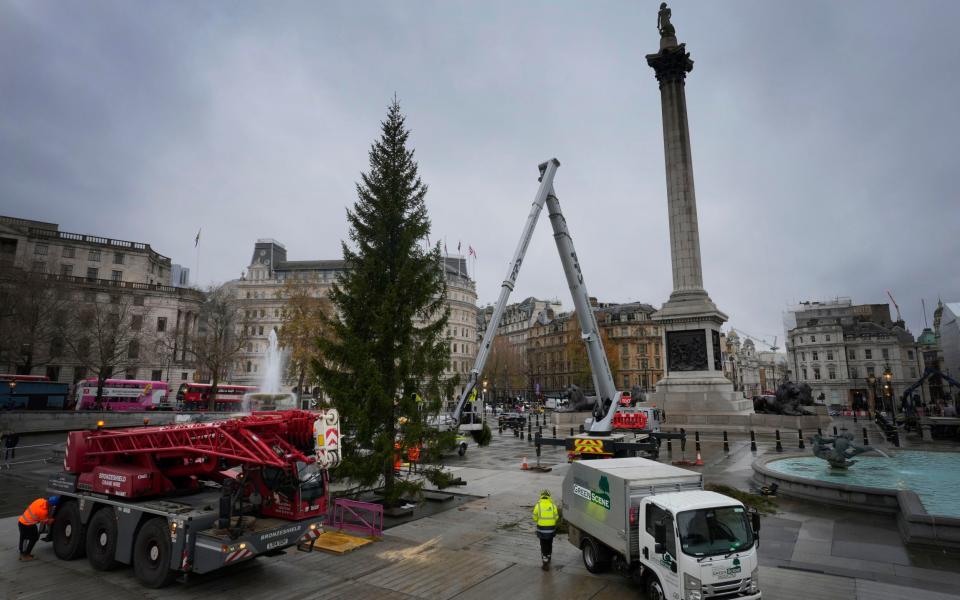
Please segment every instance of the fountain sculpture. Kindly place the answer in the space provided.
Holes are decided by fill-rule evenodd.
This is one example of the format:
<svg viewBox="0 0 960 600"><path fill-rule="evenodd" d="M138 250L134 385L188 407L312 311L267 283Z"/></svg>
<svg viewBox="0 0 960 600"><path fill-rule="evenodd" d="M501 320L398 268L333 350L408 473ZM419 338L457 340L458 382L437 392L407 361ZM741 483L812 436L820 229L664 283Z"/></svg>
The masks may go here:
<svg viewBox="0 0 960 600"><path fill-rule="evenodd" d="M874 449L870 446L860 447L853 443L854 435L847 430L834 437L825 437L817 434L812 437L812 449L815 456L828 462L833 468L844 469L856 463L851 458Z"/></svg>

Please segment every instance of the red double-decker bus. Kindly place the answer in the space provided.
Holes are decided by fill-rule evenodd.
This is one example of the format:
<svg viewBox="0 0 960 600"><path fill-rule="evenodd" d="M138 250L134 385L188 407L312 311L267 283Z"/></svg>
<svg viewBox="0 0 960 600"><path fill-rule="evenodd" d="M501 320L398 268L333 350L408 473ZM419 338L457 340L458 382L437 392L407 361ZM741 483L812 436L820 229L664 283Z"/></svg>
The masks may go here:
<svg viewBox="0 0 960 600"><path fill-rule="evenodd" d="M177 408L181 411L206 411L210 409L210 396L212 385L205 383L183 383L177 391ZM243 396L248 393L253 393L257 391L257 387L223 383L217 385L217 391L214 401L214 411L241 411L242 407Z"/></svg>

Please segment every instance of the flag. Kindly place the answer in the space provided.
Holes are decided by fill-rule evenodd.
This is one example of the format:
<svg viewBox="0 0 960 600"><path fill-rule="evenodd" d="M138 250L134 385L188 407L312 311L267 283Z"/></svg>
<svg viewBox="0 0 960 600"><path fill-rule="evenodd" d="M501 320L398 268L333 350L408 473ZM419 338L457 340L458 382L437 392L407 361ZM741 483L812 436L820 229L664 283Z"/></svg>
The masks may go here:
<svg viewBox="0 0 960 600"><path fill-rule="evenodd" d="M448 254L448 251L446 241L444 241L444 253L447 254Z"/></svg>
<svg viewBox="0 0 960 600"><path fill-rule="evenodd" d="M458 241L458 243L457 250L459 254L461 251L461 242Z"/></svg>
<svg viewBox="0 0 960 600"><path fill-rule="evenodd" d="M468 246L468 255L471 255L475 257L473 258L477 258L477 255L475 251L472 247L473 246Z"/></svg>
<svg viewBox="0 0 960 600"><path fill-rule="evenodd" d="M202 227L200 230L199 228L195 238L195 247L197 247L199 242L202 229Z"/></svg>

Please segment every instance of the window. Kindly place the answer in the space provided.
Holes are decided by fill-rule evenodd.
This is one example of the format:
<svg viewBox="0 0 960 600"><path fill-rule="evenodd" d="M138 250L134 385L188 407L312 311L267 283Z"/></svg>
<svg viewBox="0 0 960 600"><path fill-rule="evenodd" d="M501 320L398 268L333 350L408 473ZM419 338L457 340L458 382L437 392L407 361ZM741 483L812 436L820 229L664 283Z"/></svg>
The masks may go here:
<svg viewBox="0 0 960 600"><path fill-rule="evenodd" d="M33 261L32 266L32 271L39 273L47 273L47 264L43 261Z"/></svg>
<svg viewBox="0 0 960 600"><path fill-rule="evenodd" d="M97 279L98 277L98 269L93 267L88 267L87 270L87 278L90 279Z"/></svg>
<svg viewBox="0 0 960 600"><path fill-rule="evenodd" d="M806 356L805 352L801 352L801 359L802 361L806 361Z"/></svg>
<svg viewBox="0 0 960 600"><path fill-rule="evenodd" d="M627 356L629 356L629 344L624 343L622 346L621 354L626 357Z"/></svg>
<svg viewBox="0 0 960 600"><path fill-rule="evenodd" d="M875 367L873 366L869 366L865 369L867 370L867 375L870 376L875 376Z"/></svg>
<svg viewBox="0 0 960 600"><path fill-rule="evenodd" d="M818 359L818 351L813 351L812 354L812 359L813 361L817 361Z"/></svg>
<svg viewBox="0 0 960 600"><path fill-rule="evenodd" d="M660 369L661 367L661 360L659 357L655 357L655 367L656 369Z"/></svg>
<svg viewBox="0 0 960 600"><path fill-rule="evenodd" d="M864 355L865 359L869 360L872 359L872 349L865 349L864 351Z"/></svg>
<svg viewBox="0 0 960 600"><path fill-rule="evenodd" d="M61 265L61 275L66 276L72 276L73 270L73 265L68 264L65 264Z"/></svg>
<svg viewBox="0 0 960 600"><path fill-rule="evenodd" d="M121 265L124 264L124 260L125 256L124 254L119 252L115 252L114 255L113 263Z"/></svg>
<svg viewBox="0 0 960 600"><path fill-rule="evenodd" d="M121 281L122 279L122 271L114 270L112 270L111 275L111 279L114 281Z"/></svg>
<svg viewBox="0 0 960 600"><path fill-rule="evenodd" d="M92 262L100 262L101 258L101 254L100 250L90 250L88 253L88 260Z"/></svg>
<svg viewBox="0 0 960 600"><path fill-rule="evenodd" d="M826 360L830 361L834 360L834 354L832 350L828 350L826 353Z"/></svg>
<svg viewBox="0 0 960 600"><path fill-rule="evenodd" d="M816 342L816 337L815 335L811 335L811 342Z"/></svg>
<svg viewBox="0 0 960 600"><path fill-rule="evenodd" d="M803 343L803 336L800 336L799 339L799 343Z"/></svg>
<svg viewBox="0 0 960 600"><path fill-rule="evenodd" d="M246 372L248 373L252 372L252 365L251 361L247 361L246 364Z"/></svg>
<svg viewBox="0 0 960 600"><path fill-rule="evenodd" d="M48 253L48 245L44 244L36 244L34 251L35 256L46 256Z"/></svg>
<svg viewBox="0 0 960 600"><path fill-rule="evenodd" d="M813 371L814 380L820 380L821 378L821 372L819 367L815 367L814 366Z"/></svg>
<svg viewBox="0 0 960 600"><path fill-rule="evenodd" d="M139 331L142 329L143 317L142 315L132 315L131 320L131 330L135 331Z"/></svg>
<svg viewBox="0 0 960 600"><path fill-rule="evenodd" d="M624 375L623 378L623 387L627 389L630 385L630 380L629 375Z"/></svg>
<svg viewBox="0 0 960 600"><path fill-rule="evenodd" d="M139 358L139 342L136 340L131 340L128 345L128 358L135 359Z"/></svg>
<svg viewBox="0 0 960 600"><path fill-rule="evenodd" d="M62 248L62 258L75 258L75 248L68 246Z"/></svg>
<svg viewBox="0 0 960 600"><path fill-rule="evenodd" d="M162 370L152 370L151 375L151 380L156 381L160 381L162 378Z"/></svg>
<svg viewBox="0 0 960 600"><path fill-rule="evenodd" d="M832 366L828 368L828 377L831 381L832 380L836 379L836 372L835 368Z"/></svg>
<svg viewBox="0 0 960 600"><path fill-rule="evenodd" d="M50 365L46 367L46 375L51 382L55 382L59 381L61 367L54 365Z"/></svg>
<svg viewBox="0 0 960 600"><path fill-rule="evenodd" d="M264 330L263 326L259 326L258 329L258 335L264 335Z"/></svg>
<svg viewBox="0 0 960 600"><path fill-rule="evenodd" d="M831 336L830 334L826 334L825 339L827 342L831 341Z"/></svg>
<svg viewBox="0 0 960 600"><path fill-rule="evenodd" d="M626 327L621 327L620 330L620 335L624 337L626 337L628 334L628 328Z"/></svg>
<svg viewBox="0 0 960 600"><path fill-rule="evenodd" d="M910 360L914 360L914 351L912 350L908 350L907 353L908 359Z"/></svg>
<svg viewBox="0 0 960 600"><path fill-rule="evenodd" d="M910 367L909 372L910 370L910 377L912 378L916 378L917 376L917 372L915 367Z"/></svg>
<svg viewBox="0 0 960 600"><path fill-rule="evenodd" d="M661 520L666 514L664 510L658 506L652 503L647 505L645 519L647 533L653 537L655 534L655 524Z"/></svg>
<svg viewBox="0 0 960 600"><path fill-rule="evenodd" d="M882 357L884 359L889 359L889 349L885 348L884 347L881 351Z"/></svg>
<svg viewBox="0 0 960 600"><path fill-rule="evenodd" d="M802 378L807 381L808 377L807 367L802 367L801 372L802 370Z"/></svg>
<svg viewBox="0 0 960 600"><path fill-rule="evenodd" d="M125 374L127 379L136 379L137 372L136 369L128 369Z"/></svg>
<svg viewBox="0 0 960 600"><path fill-rule="evenodd" d="M849 375L851 379L856 379L859 377L858 373L858 369L855 367L850 367L849 370Z"/></svg>
<svg viewBox="0 0 960 600"><path fill-rule="evenodd" d="M849 360L856 360L856 353L855 349L849 349L848 352L848 356Z"/></svg>
<svg viewBox="0 0 960 600"><path fill-rule="evenodd" d="M136 306L144 306L144 298L145 297L137 295L139 296L134 296L133 301L133 305Z"/></svg>
<svg viewBox="0 0 960 600"><path fill-rule="evenodd" d="M186 372L182 372L181 375L181 380L186 380L187 378L187 374Z"/></svg>

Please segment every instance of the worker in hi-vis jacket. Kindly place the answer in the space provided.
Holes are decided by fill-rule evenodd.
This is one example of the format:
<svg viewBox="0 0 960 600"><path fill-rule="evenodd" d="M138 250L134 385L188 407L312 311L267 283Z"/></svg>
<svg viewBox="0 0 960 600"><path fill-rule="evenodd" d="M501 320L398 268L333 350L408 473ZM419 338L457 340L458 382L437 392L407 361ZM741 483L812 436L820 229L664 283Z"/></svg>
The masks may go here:
<svg viewBox="0 0 960 600"><path fill-rule="evenodd" d="M549 490L542 490L539 498L533 509L533 520L536 524L537 528L537 536L540 541L542 560L542 568L548 571L551 558L553 541L559 516L559 512L552 500Z"/></svg>

